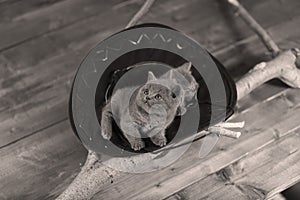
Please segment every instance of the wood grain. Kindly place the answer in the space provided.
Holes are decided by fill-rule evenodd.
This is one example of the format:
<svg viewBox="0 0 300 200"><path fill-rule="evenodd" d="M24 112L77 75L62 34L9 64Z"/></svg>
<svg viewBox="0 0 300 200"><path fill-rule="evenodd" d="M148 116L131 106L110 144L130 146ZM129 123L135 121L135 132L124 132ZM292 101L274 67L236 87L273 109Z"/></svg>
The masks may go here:
<svg viewBox="0 0 300 200"><path fill-rule="evenodd" d="M172 199L176 196L182 196L188 199L217 199L224 195L224 199L233 199L231 195L235 195L230 192L232 188L236 188L239 193L243 195L243 199L256 199L273 198L273 191L280 192L285 189L287 185L294 184L300 167L299 163L294 162L300 162L294 158L299 155L295 155L299 149L299 136L300 130L298 129L279 139L266 146L266 147L238 161L192 185L169 197L168 199Z"/></svg>
<svg viewBox="0 0 300 200"><path fill-rule="evenodd" d="M26 2L18 0L4 0L0 1L0 23L13 21L14 18L25 13L29 13L29 12L33 11L50 6L63 0L27 0Z"/></svg>
<svg viewBox="0 0 300 200"><path fill-rule="evenodd" d="M110 8L111 4L105 4L104 1L88 0L84 1L78 0L66 0L38 9L19 15L13 19L13 23L9 22L4 23L0 25L1 32L0 33L1 40L0 45L0 51L16 46L24 42L29 41L44 34L78 22L86 18L91 17L106 10Z"/></svg>
<svg viewBox="0 0 300 200"><path fill-rule="evenodd" d="M124 2L117 0L110 1L80 0L30 0L26 1L12 0L0 0L0 133L0 155L2 159L0 163L0 199L53 199L66 187L79 170L79 163L83 162L86 152L74 136L68 125L67 104L71 81L81 60L92 47L107 36L123 28L128 20L143 2L137 1L117 7ZM296 112L299 95L277 81L270 84L263 85L239 103L239 112L234 120L247 120L247 126L239 146L239 142L223 138L207 160L198 160L197 155L201 141L194 144L184 157L173 165L155 174L148 174L141 176L130 174L119 179L99 192L95 199L118 198L125 196L137 198L149 196L158 191L157 197L169 196L189 185L200 180L205 182L205 176L219 178L215 173L234 162L241 157L247 158L246 151L254 154L275 140L268 127L279 128L279 136L284 135L297 126L294 118L299 117ZM238 18L234 17L220 1L200 0L183 1L179 0L157 1L142 22L160 22L183 31L213 52L227 67L236 80L258 61L270 58L264 54L265 50L258 40ZM270 0L242 1L259 22L265 27L282 47L299 46L300 39L298 26L300 19L299 10L300 4L299 0L291 0L287 3ZM179 179L181 174L188 174L201 166L205 168L191 180L189 176L175 188L168 188L168 184ZM240 191L233 187L237 197L244 195ZM264 120L256 120L258 116L265 116ZM213 167L208 166L213 162L217 164ZM251 146L243 148L247 143ZM255 141L261 141L254 146ZM276 115L275 110L281 115Z"/></svg>
<svg viewBox="0 0 300 200"><path fill-rule="evenodd" d="M79 170L80 168L80 163L83 164L85 160L86 151L82 145L75 138L68 124L65 120L63 123L59 123L51 128L43 130L29 138L26 138L0 150L1 160L0 171L1 182L0 189L0 198L3 199L52 199L56 196L61 193L65 185L69 184ZM62 146L67 146L70 148L65 148Z"/></svg>

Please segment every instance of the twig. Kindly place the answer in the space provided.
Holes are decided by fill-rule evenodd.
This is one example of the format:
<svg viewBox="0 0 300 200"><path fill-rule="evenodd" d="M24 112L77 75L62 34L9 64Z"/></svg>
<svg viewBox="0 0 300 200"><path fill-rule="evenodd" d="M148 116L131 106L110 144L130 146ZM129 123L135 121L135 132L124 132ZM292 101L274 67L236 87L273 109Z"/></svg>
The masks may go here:
<svg viewBox="0 0 300 200"><path fill-rule="evenodd" d="M142 7L140 9L133 17L129 22L126 27L127 28L128 28L137 24L138 21L148 12L152 5L155 1L156 0L146 0Z"/></svg>
<svg viewBox="0 0 300 200"><path fill-rule="evenodd" d="M227 0L227 2L236 8L239 15L245 22L247 25L251 27L253 31L257 34L268 50L275 56L280 52L280 48L278 46L271 37L266 31L265 29L261 27L261 25L257 23L257 22L249 13L243 6L244 5L240 4L238 0Z"/></svg>
<svg viewBox="0 0 300 200"><path fill-rule="evenodd" d="M137 3L138 2L142 0L126 0L128 1L124 1L112 7L114 8L111 9L116 10L122 8L131 4Z"/></svg>

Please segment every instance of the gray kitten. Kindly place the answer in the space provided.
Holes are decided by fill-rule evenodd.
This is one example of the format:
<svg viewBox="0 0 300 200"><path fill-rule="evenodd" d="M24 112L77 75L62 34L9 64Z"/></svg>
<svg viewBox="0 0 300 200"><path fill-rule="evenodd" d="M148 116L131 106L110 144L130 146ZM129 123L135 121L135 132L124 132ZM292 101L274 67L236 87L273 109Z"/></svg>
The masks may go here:
<svg viewBox="0 0 300 200"><path fill-rule="evenodd" d="M177 68L173 69L162 75L159 79L169 86L171 89L173 85L174 86L177 87L178 85L181 87L182 91L184 97L182 102L180 104L177 115L183 115L187 112L187 108L191 103L193 99L196 100L197 98L197 92L199 87L198 82L197 82L192 74L191 70L192 64L191 62L187 62Z"/></svg>
<svg viewBox="0 0 300 200"><path fill-rule="evenodd" d="M117 90L113 95L110 101L102 110L101 131L103 138L110 139L112 135L112 116L131 145L131 149L138 150L142 149L145 145L141 138L149 136L153 143L159 146L165 146L167 142L165 135L165 130L171 123L175 117L179 106L183 100L182 88L177 85L173 85L171 88L160 83L160 81L156 78L152 72L148 72L148 80L145 85L138 87L130 87ZM172 72L169 78L172 78Z"/></svg>

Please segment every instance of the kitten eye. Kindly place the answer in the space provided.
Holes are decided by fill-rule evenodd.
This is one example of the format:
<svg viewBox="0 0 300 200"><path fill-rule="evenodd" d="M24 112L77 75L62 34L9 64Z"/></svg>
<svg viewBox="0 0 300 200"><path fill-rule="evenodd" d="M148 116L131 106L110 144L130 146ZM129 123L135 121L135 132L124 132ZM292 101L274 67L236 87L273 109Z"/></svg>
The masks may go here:
<svg viewBox="0 0 300 200"><path fill-rule="evenodd" d="M172 98L176 98L176 94L174 93L171 94Z"/></svg>
<svg viewBox="0 0 300 200"><path fill-rule="evenodd" d="M145 91L144 89L144 94L147 95L149 94L149 90L147 88Z"/></svg>
<svg viewBox="0 0 300 200"><path fill-rule="evenodd" d="M157 94L156 96L155 94L155 99L160 100L162 98L161 95Z"/></svg>

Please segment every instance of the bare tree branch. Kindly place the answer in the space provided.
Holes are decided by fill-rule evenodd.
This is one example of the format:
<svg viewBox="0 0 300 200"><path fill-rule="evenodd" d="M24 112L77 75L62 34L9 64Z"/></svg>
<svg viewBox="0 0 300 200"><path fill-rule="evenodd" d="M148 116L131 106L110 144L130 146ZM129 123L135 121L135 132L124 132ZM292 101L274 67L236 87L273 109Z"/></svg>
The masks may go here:
<svg viewBox="0 0 300 200"><path fill-rule="evenodd" d="M278 46L264 28L262 28L260 24L257 23L257 22L249 13L244 7L242 4L240 4L238 0L227 0L227 2L237 9L237 12L239 15L245 22L259 37L269 51L275 56L280 52L280 50Z"/></svg>
<svg viewBox="0 0 300 200"><path fill-rule="evenodd" d="M274 59L268 62L263 62L257 65L251 70L241 79L236 83L238 96L238 100L242 98L256 88L266 82L277 77L291 87L296 88L300 88L300 70L297 68L296 63L297 56L293 50L288 50L281 53Z"/></svg>
<svg viewBox="0 0 300 200"><path fill-rule="evenodd" d="M156 0L146 0L142 7L140 9L133 17L129 22L126 27L127 28L128 28L137 24L138 21L148 12L155 1Z"/></svg>

